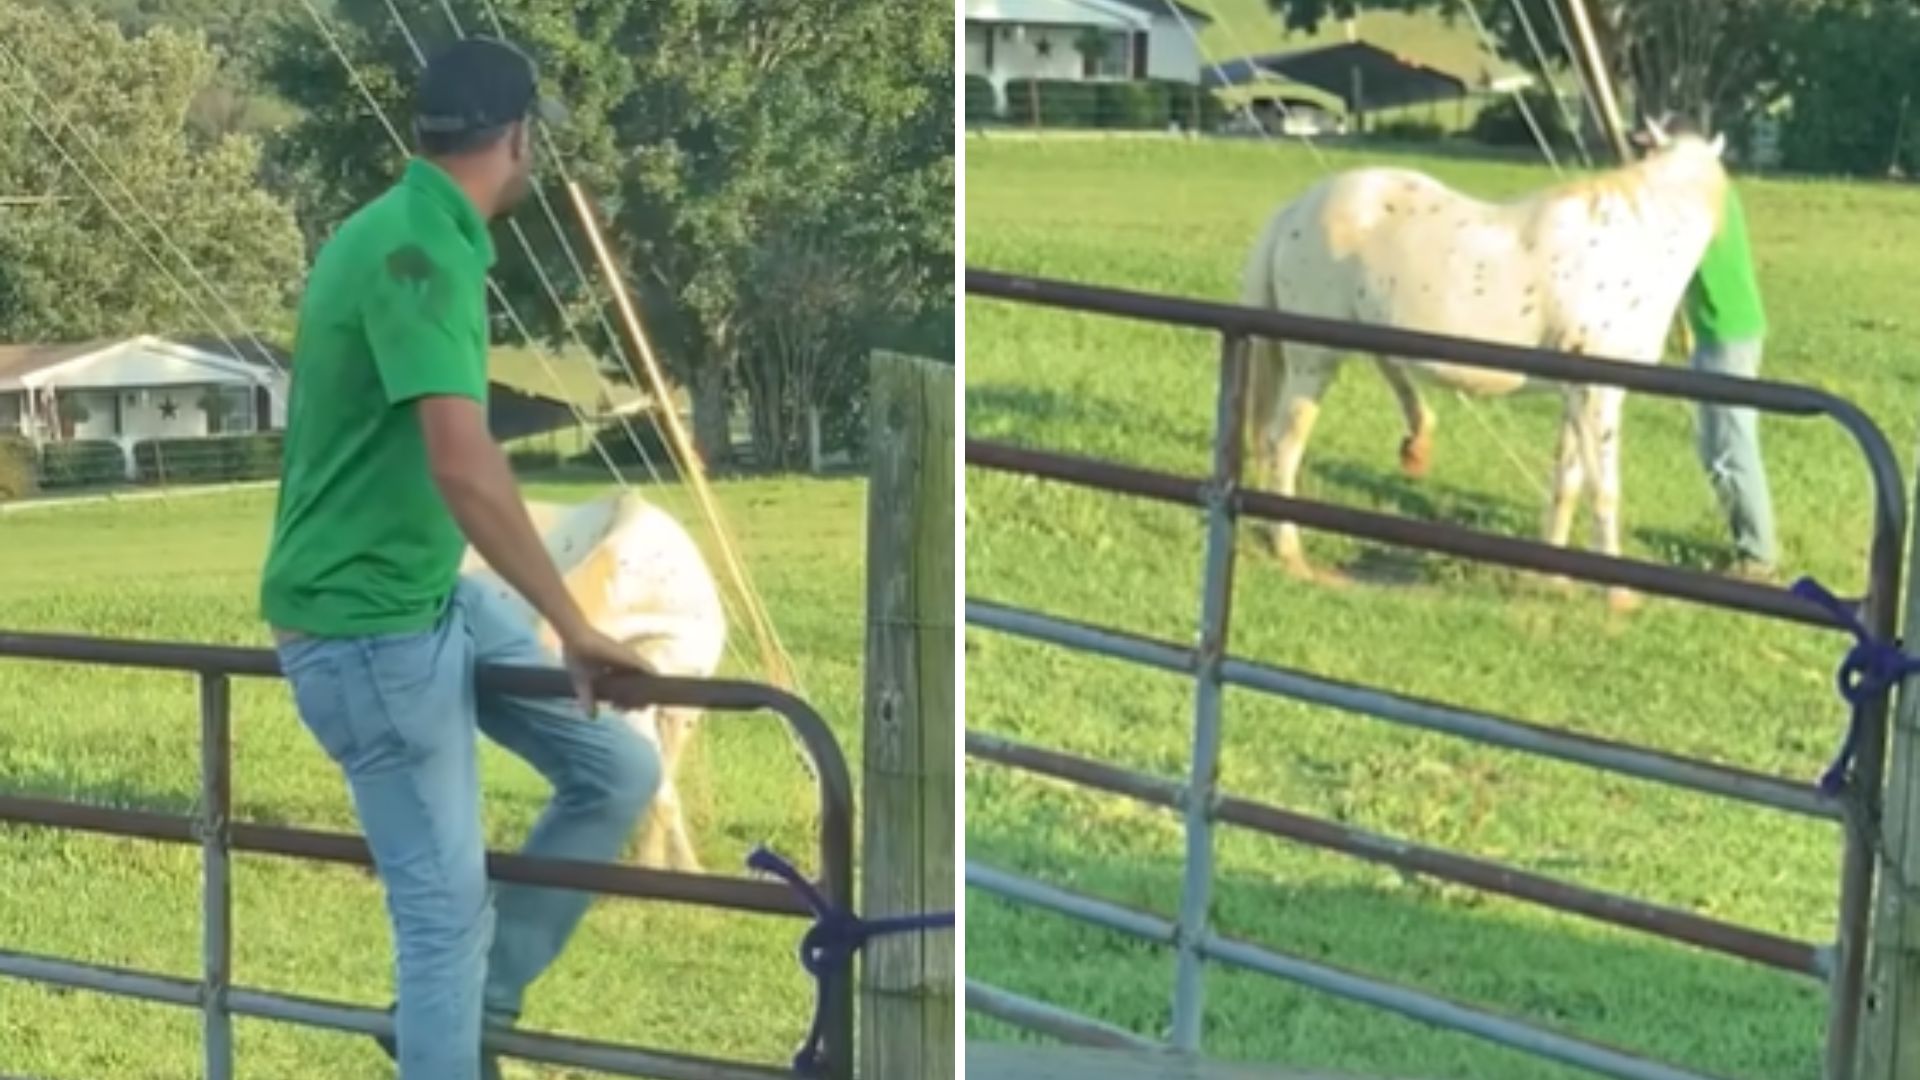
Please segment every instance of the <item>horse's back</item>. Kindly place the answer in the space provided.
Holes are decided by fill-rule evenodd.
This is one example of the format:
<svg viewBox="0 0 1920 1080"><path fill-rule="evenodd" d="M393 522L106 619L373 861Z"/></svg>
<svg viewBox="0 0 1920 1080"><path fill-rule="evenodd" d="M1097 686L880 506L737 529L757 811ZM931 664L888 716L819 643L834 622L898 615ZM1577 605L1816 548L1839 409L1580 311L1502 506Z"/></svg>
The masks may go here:
<svg viewBox="0 0 1920 1080"><path fill-rule="evenodd" d="M1398 167L1351 169L1320 182L1278 212L1256 246L1258 262L1251 267L1243 300L1297 313L1432 333L1526 344L1537 338L1542 314L1535 274L1524 258L1515 208L1476 200L1423 173ZM1502 392L1517 384L1507 377L1442 365L1428 368L1431 375L1484 392Z"/></svg>
<svg viewBox="0 0 1920 1080"><path fill-rule="evenodd" d="M696 542L673 516L633 491L619 490L583 503L567 504L527 500L527 511L557 567L569 579L570 590L598 625L670 627L676 670L712 671L724 651L727 621L718 586ZM470 546L462 570L500 589L510 604L533 624L543 623L537 614Z"/></svg>

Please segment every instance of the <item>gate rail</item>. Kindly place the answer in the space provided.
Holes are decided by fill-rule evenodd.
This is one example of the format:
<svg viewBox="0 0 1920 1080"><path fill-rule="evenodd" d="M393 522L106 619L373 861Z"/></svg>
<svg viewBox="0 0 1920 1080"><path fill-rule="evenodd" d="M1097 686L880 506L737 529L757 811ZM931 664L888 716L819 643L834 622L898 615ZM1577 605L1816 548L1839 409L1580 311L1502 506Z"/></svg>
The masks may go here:
<svg viewBox="0 0 1920 1080"><path fill-rule="evenodd" d="M203 774L198 814L190 815L108 808L43 798L0 794L0 820L202 846L203 972L200 981L0 949L0 975L201 1009L203 1016L204 1071L209 1080L233 1077L231 1016L239 1014L365 1034L392 1034L391 1018L382 1011L232 986L230 853L242 851L372 866L367 846L359 836L231 821L231 678L280 676L276 653L262 649L0 632L0 659L54 661L192 673L198 679ZM739 712L768 709L789 724L811 760L820 798L820 891L835 908L852 908L852 786L844 757L826 721L805 701L776 688L743 681L702 680L623 674L597 683L604 700L627 709L659 704ZM757 880L488 852L488 873L495 879L764 914L811 917L811 910L785 887ZM794 1076L789 1068L692 1056L617 1044L516 1031L485 1036L490 1048L525 1059L661 1080L769 1080ZM825 1009L823 1073L830 1080L851 1080L853 1003L850 957L833 971ZM571 680L558 669L488 665L477 670L482 687L527 696L572 697Z"/></svg>
<svg viewBox="0 0 1920 1080"><path fill-rule="evenodd" d="M1195 682L1193 749L1184 783L968 730L967 755L1177 811L1185 821L1185 874L1177 919L1136 911L968 860L967 885L1176 949L1172 1046L1189 1054L1200 1050L1203 964L1210 960L1268 974L1603 1074L1640 1080L1699 1080L1695 1072L1428 993L1222 936L1210 929L1212 824L1220 821L1558 909L1822 980L1830 987L1823 1075L1829 1080L1848 1076L1860 1024L1888 710L1884 697L1859 711L1860 739L1849 785L1837 798L1808 783L1742 770L1237 658L1227 654L1237 519L1244 516L1639 591L1819 629L1847 630L1834 614L1782 588L1242 488L1241 479L1249 339L1257 337L1461 364L1566 383L1610 385L1641 393L1836 420L1857 442L1874 484L1874 515L1862 620L1877 640L1894 638L1906 508L1899 469L1882 431L1854 404L1813 388L1507 346L1251 308L967 269L968 296L1214 331L1222 340L1210 476L1192 477L987 440L967 439L966 457L971 466L1205 510L1207 527L1198 644L1182 645L969 597L967 624L1190 676ZM1226 684L1841 824L1845 840L1835 943L1804 942L1224 795L1217 789L1221 692ZM968 1008L1071 1041L1113 1045L1144 1041L1098 1021L970 979Z"/></svg>

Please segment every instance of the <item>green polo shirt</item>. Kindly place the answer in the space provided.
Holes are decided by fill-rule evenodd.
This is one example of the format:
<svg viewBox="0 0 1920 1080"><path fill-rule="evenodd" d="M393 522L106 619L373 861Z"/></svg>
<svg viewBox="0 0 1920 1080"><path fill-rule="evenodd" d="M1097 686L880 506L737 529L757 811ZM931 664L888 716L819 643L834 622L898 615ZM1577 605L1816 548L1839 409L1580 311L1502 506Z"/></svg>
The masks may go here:
<svg viewBox="0 0 1920 1080"><path fill-rule="evenodd" d="M396 185L348 219L317 254L299 312L278 504L260 592L262 615L274 627L328 638L426 629L439 618L455 584L466 542L432 479L414 404L423 395L457 395L487 402L485 278L496 256L485 220L444 170L416 158Z"/></svg>
<svg viewBox="0 0 1920 1080"><path fill-rule="evenodd" d="M1721 225L1705 252L1685 295L1683 311L1694 334L1701 342L1712 344L1757 340L1764 336L1767 326L1749 243L1743 205L1737 192L1731 184L1727 187Z"/></svg>

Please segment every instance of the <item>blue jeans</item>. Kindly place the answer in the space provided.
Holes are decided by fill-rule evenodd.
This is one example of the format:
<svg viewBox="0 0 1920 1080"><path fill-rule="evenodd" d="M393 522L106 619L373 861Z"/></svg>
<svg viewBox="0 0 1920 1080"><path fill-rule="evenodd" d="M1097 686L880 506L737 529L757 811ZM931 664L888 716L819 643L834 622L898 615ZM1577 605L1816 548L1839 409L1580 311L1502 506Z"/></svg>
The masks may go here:
<svg viewBox="0 0 1920 1080"><path fill-rule="evenodd" d="M1739 558L1771 566L1777 562L1778 556L1769 486L1760 448L1757 416L1754 409L1701 404L1697 453L1729 523ZM1763 346L1759 340L1721 343L1698 342L1690 363L1696 370L1751 379L1758 374Z"/></svg>
<svg viewBox="0 0 1920 1080"><path fill-rule="evenodd" d="M296 638L280 643L279 654L303 723L343 772L385 892L396 951L396 1022L400 1080L478 1080L483 1009L489 1023L510 1024L519 1016L526 987L553 962L593 898L587 892L513 884L491 889L485 872L476 729L525 760L553 785L553 794L521 851L529 855L600 861L616 859L659 784L660 765L656 747L608 711L589 721L572 698L543 700L479 692L474 683L475 664L558 665L496 595L463 580L438 624L422 632L347 638Z"/></svg>

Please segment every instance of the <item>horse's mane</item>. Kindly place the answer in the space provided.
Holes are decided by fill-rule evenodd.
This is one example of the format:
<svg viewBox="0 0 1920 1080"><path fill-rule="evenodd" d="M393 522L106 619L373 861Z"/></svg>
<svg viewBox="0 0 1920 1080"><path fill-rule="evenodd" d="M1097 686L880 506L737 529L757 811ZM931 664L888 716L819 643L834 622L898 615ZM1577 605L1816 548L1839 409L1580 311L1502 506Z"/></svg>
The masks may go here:
<svg viewBox="0 0 1920 1080"><path fill-rule="evenodd" d="M1712 168L1686 167L1672 169L1674 155L1694 151L1676 148L1589 176L1579 177L1548 188L1534 196L1541 201L1585 200L1596 213L1611 203L1637 208L1650 204L1670 204L1677 202L1703 203L1710 214L1713 228L1718 231L1724 210L1724 192L1727 180L1716 159L1710 159ZM1657 184L1660 173L1671 170L1680 183Z"/></svg>

